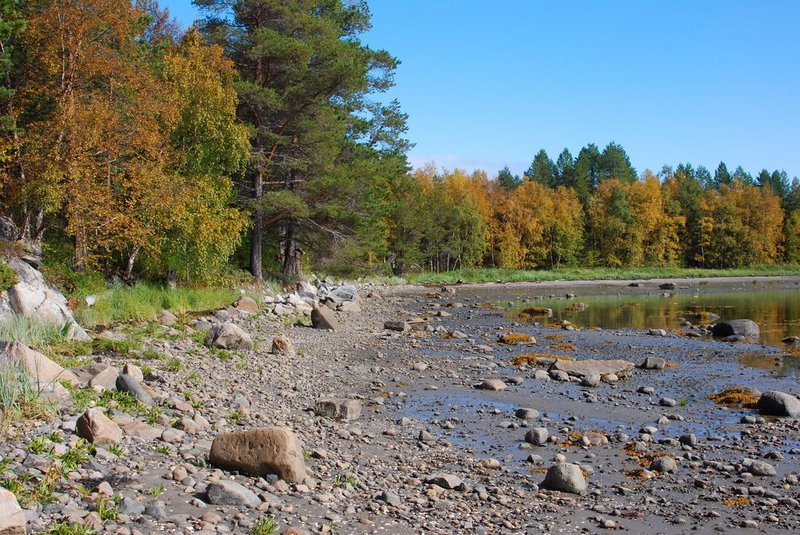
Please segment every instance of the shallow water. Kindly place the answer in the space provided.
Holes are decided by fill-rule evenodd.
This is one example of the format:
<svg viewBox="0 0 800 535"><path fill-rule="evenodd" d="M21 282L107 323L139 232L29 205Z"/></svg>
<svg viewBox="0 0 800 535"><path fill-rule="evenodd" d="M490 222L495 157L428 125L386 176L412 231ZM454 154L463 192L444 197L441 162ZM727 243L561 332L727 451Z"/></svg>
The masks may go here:
<svg viewBox="0 0 800 535"><path fill-rule="evenodd" d="M751 319L760 325L761 331L761 343L778 346L783 345L781 340L788 336L800 335L800 290L756 290L747 292L679 294L667 297L660 295L609 295L581 296L575 300L563 299L540 299L523 302L526 297L519 296L520 300L500 304L514 315L527 306L553 308L553 320L568 320L574 324L586 327L646 329L650 328L675 329L679 327L680 319L684 318L696 324L704 323L696 314L703 312L709 312L720 316L721 320L743 318ZM583 311L575 303L584 303L589 306Z"/></svg>

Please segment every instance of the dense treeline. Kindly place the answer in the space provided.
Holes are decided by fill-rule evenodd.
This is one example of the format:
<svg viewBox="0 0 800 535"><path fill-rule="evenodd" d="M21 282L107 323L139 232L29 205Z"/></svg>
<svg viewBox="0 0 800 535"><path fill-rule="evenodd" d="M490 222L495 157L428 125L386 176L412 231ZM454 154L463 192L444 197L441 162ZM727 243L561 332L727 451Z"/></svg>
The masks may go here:
<svg viewBox="0 0 800 535"><path fill-rule="evenodd" d="M436 271L475 266L534 269L576 265L618 267L653 266L681 266L721 268L800 261L800 180L789 182L785 172L763 170L754 178L739 167L731 174L722 162L713 175L702 167L696 169L687 164L663 168L657 176L648 170L638 177L621 145L610 143L602 152L593 144L582 149L576 160L566 148L554 163L544 150L538 152L523 177L514 176L506 166L493 182L481 171L468 175L459 170L438 175L433 166L412 173L420 188L417 220L424 228L414 237L404 256L409 265ZM437 213L425 219L426 206L437 205Z"/></svg>
<svg viewBox="0 0 800 535"><path fill-rule="evenodd" d="M621 145L585 146L575 157L566 149L553 161L541 150L521 179L505 169L491 179L483 171L438 173L432 165L409 173L406 118L397 102L378 98L391 87L398 61L387 52L367 47L360 38L370 27L369 11L364 1L326 0L195 0L206 18L184 33L153 0L0 0L0 230L7 239L21 239L69 259L70 268L124 279L195 280L215 275L232 265L249 268L259 282L267 274L295 280L304 266L351 274L367 271L447 270L473 266L529 268L581 265L625 266L670 265L718 267L800 260L800 186L783 173L763 171L754 179L739 167L731 174L723 164L713 173L686 165L638 176Z"/></svg>

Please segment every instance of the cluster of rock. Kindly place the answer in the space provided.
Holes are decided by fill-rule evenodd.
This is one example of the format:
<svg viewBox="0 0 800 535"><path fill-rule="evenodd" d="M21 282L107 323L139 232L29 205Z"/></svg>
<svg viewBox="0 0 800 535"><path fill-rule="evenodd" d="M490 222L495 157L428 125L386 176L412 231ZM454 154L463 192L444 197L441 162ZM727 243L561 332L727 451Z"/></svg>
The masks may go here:
<svg viewBox="0 0 800 535"><path fill-rule="evenodd" d="M66 333L69 338L79 340L88 340L89 336L84 329L77 324L68 305L67 300L59 290L46 282L41 272L37 269L39 260L35 257L24 256L7 258L3 261L16 272L18 281L14 286L0 293L0 322L8 321L18 316L31 318L60 325L67 325Z"/></svg>
<svg viewBox="0 0 800 535"><path fill-rule="evenodd" d="M303 315L310 316L315 308L325 307L341 312L361 312L358 290L352 285L347 284L338 286L329 286L325 281L318 281L315 286L305 281L298 283L296 290L288 293L263 297L268 317L275 318L296 315Z"/></svg>

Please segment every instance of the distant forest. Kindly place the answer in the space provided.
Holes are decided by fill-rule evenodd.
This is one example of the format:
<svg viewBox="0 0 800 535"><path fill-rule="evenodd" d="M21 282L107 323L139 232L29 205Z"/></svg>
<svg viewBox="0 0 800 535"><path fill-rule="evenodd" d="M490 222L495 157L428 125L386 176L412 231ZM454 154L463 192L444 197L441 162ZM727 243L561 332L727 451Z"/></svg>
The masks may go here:
<svg viewBox="0 0 800 535"><path fill-rule="evenodd" d="M523 178L505 169L494 178L481 171L438 171L431 165L412 172L408 164L407 117L398 103L380 98L392 86L399 61L386 51L369 47L360 40L371 24L366 2L338 0L195 0L205 18L184 33L154 0L0 0L0 230L7 241L20 240L42 249L50 270L100 274L108 279L193 282L213 279L236 268L248 268L259 283L266 277L296 280L304 269L343 275L449 270L466 267L545 268L561 266L611 266L672 265L723 267L800 261L800 184L778 171L762 171L753 177L739 167L730 173L723 163L713 173L687 164L637 175L622 147L613 143L601 150L589 144L574 157L566 150L554 161L540 150Z"/></svg>

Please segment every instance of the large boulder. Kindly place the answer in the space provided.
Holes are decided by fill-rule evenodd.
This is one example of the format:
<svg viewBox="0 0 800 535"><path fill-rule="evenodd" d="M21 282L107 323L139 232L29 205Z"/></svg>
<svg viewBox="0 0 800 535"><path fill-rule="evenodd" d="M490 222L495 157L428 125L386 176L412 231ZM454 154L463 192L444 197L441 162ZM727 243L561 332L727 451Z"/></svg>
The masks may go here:
<svg viewBox="0 0 800 535"><path fill-rule="evenodd" d="M104 445L117 444L121 442L123 434L119 425L107 417L100 408L93 407L87 409L78 419L76 425L77 434L81 437L95 444Z"/></svg>
<svg viewBox="0 0 800 535"><path fill-rule="evenodd" d="M258 477L274 474L288 482L301 483L305 476L305 467L302 446L292 431L287 428L269 427L220 434L213 441L209 459L212 465L227 470L234 470L249 476Z"/></svg>
<svg viewBox="0 0 800 535"><path fill-rule="evenodd" d="M254 346L252 339L248 333L233 323L223 323L214 326L209 331L205 339L205 345L222 349L233 350L251 350Z"/></svg>
<svg viewBox="0 0 800 535"><path fill-rule="evenodd" d="M13 493L3 488L0 488L0 535L26 535L26 518Z"/></svg>
<svg viewBox="0 0 800 535"><path fill-rule="evenodd" d="M326 299L336 304L340 304L346 302L354 302L358 300L358 293L355 287L351 285L342 285L332 290L327 294Z"/></svg>
<svg viewBox="0 0 800 535"><path fill-rule="evenodd" d="M736 319L715 324L712 329L712 336L716 338L725 338L731 336L740 336L752 341L757 341L760 336L760 328L754 321L747 319Z"/></svg>
<svg viewBox="0 0 800 535"><path fill-rule="evenodd" d="M779 416L787 416L793 418L800 418L800 399L790 394L777 391L770 391L762 394L756 404L756 409L763 414Z"/></svg>
<svg viewBox="0 0 800 535"><path fill-rule="evenodd" d="M586 359L587 360L574 361L558 360L551 366L550 371L557 370L565 372L569 375L581 378L597 375L602 377L613 374L622 377L629 375L634 367L632 362L622 359L608 359L604 360Z"/></svg>
<svg viewBox="0 0 800 535"><path fill-rule="evenodd" d="M316 329L322 329L337 330L340 328L332 310L326 307L321 307L315 306L311 312L312 327Z"/></svg>
<svg viewBox="0 0 800 535"><path fill-rule="evenodd" d="M574 494L585 494L587 487L587 483L583 474L579 466L575 464L567 463L554 464L549 468L542 486L547 489Z"/></svg>
<svg viewBox="0 0 800 535"><path fill-rule="evenodd" d="M57 381L66 381L73 385L79 385L80 381L76 375L62 367L42 354L33 350L25 345L18 342L0 342L0 363L13 363L19 365L25 370L32 381L36 381L40 385L45 385Z"/></svg>
<svg viewBox="0 0 800 535"><path fill-rule="evenodd" d="M242 296L237 300L235 304L235 308L242 312L250 314L257 314L259 311L259 307L256 301L251 298L246 296Z"/></svg>
<svg viewBox="0 0 800 535"><path fill-rule="evenodd" d="M5 262L17 273L18 283L7 290L0 293L0 322L12 319L15 315L38 319L60 325L69 324L67 333L69 338L77 340L90 340L89 336L77 323L68 307L66 298L53 286L46 282L42 273L20 258L5 258Z"/></svg>

